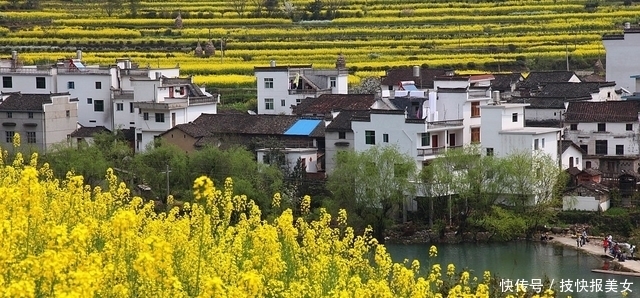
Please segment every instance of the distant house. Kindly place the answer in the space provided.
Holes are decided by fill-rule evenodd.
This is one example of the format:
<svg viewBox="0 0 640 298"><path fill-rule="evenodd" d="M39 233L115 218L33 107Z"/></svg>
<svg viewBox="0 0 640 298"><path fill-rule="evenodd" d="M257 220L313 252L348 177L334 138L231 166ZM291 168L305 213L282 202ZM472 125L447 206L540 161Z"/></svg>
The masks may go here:
<svg viewBox="0 0 640 298"><path fill-rule="evenodd" d="M406 81L413 81L416 88L420 90L434 89L434 81L436 77L445 76L454 76L454 70L442 69L438 69L420 68L418 77L414 75L414 69L410 67L404 67L402 68L398 68L387 70L385 76L382 77L381 84L381 89L392 91L401 89L401 82Z"/></svg>
<svg viewBox="0 0 640 298"><path fill-rule="evenodd" d="M85 144L93 144L94 136L101 133L110 133L111 131L104 126L90 127L85 127L79 124L79 127L69 135L68 140L73 144L79 145L84 143Z"/></svg>
<svg viewBox="0 0 640 298"><path fill-rule="evenodd" d="M560 142L562 166L562 169L568 169L574 167L581 171L583 168L582 164L583 156L586 152L572 141L570 140L561 140Z"/></svg>
<svg viewBox="0 0 640 298"><path fill-rule="evenodd" d="M580 82L579 77L572 71L533 71L528 74L526 78L517 84L513 95L517 97L526 97L535 96L539 90L540 86L545 83L554 82Z"/></svg>
<svg viewBox="0 0 640 298"><path fill-rule="evenodd" d="M565 190L563 197L563 210L599 211L603 212L610 208L610 192L608 188L598 183L590 182L586 182Z"/></svg>
<svg viewBox="0 0 640 298"><path fill-rule="evenodd" d="M492 91L499 91L501 95L502 100L509 101L512 95L515 90L518 83L524 80L524 78L521 73L512 73L508 74L493 74L494 78L491 82L491 87Z"/></svg>
<svg viewBox="0 0 640 298"><path fill-rule="evenodd" d="M17 92L15 93L4 93L0 95L0 122L2 126L0 130L0 135L4 137L4 148L10 147L16 133L20 134L22 146L31 146L42 152L49 150L53 144L59 143L67 140L67 136L76 130L78 119L77 115L78 108L77 99L70 97L69 93L41 94L24 94Z"/></svg>
<svg viewBox="0 0 640 298"><path fill-rule="evenodd" d="M602 181L602 173L598 170L591 168L587 168L589 169L585 169L579 173L576 177L577 181L578 184L585 183L591 183L589 182L597 183L601 183Z"/></svg>
<svg viewBox="0 0 640 298"><path fill-rule="evenodd" d="M325 137L325 154L326 172L331 173L335 167L335 158L339 150L354 150L354 137L355 133L352 127L352 121L361 118L367 119L370 114L370 110L346 110L334 112L330 118L326 120Z"/></svg>
<svg viewBox="0 0 640 298"><path fill-rule="evenodd" d="M316 98L305 98L297 105L293 107L293 114L300 116L313 116L322 117L330 115L333 111L352 110L365 110L376 107L377 102L373 94L323 94ZM388 106L387 109L391 109Z"/></svg>

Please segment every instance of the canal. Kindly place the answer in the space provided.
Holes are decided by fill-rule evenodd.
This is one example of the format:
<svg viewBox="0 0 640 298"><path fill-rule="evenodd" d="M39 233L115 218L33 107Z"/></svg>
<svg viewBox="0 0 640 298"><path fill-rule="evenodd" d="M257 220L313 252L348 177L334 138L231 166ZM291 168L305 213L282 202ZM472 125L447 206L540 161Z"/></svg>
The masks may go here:
<svg viewBox="0 0 640 298"><path fill-rule="evenodd" d="M437 244L439 256L429 259L429 245L425 244L408 245L386 244L387 248L394 262L401 262L405 259L411 260L416 259L420 261L423 267L433 264L441 264L444 275L448 264L453 263L458 271L468 267L472 277L477 276L480 280L484 271L489 270L492 274L496 274L505 281L504 285L507 286L509 281L523 280L530 284L535 279L543 279L547 277L555 283L558 297L589 298L622 297L620 292L627 286L630 290L628 297L640 297L640 278L627 276L618 276L591 272L592 269L603 269L605 263L602 258L577 251L573 248L559 245L524 241L517 242L474 244L470 243L460 244ZM571 283L571 289L567 286Z"/></svg>

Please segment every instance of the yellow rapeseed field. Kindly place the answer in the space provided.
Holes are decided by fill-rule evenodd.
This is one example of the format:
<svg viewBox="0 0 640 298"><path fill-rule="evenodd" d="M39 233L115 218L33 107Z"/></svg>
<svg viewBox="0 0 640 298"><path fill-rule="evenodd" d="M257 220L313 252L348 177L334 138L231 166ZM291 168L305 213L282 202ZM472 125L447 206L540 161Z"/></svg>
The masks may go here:
<svg viewBox="0 0 640 298"><path fill-rule="evenodd" d="M358 236L346 225L347 213L342 209L336 219L321 209L317 219L311 221L309 196L302 199L301 216L295 216L291 210L281 210L281 214L272 221L265 221L255 203L243 196L233 196L233 182L228 178L220 189L207 177L198 178L193 185L195 202L185 205L181 213L176 207L166 213L156 214L151 203L144 203L141 198L131 196L129 191L109 169L106 174L107 189L85 185L82 177L69 172L64 180L55 180L47 163L38 167L38 154L33 154L27 162L19 152L13 161L7 160L8 153L4 150L0 164L0 228L0 294L4 297L336 297L444 297L437 293L445 283L449 285L447 297L489 297L490 274L486 271L479 280L466 272L457 272L452 263L444 273L438 264L422 269L418 261L394 264L385 248L368 235ZM280 194L274 194L273 208L279 210ZM538 297L554 297L550 290ZM20 137L16 135L13 146L19 147ZM438 253L434 245L429 252L432 257Z"/></svg>

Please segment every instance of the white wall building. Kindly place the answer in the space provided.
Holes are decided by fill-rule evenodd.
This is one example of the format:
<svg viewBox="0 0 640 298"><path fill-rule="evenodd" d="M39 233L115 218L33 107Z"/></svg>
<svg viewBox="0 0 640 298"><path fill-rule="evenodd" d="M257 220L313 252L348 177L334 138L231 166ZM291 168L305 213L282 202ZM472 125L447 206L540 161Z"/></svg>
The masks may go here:
<svg viewBox="0 0 640 298"><path fill-rule="evenodd" d="M561 164L563 170L574 167L581 171L584 169L582 163L585 152L577 145L573 142L569 140L560 140L561 150Z"/></svg>
<svg viewBox="0 0 640 298"><path fill-rule="evenodd" d="M289 171L293 170L297 163L298 159L301 159L304 168L307 173L315 173L318 171L317 164L317 160L318 152L317 148L284 148L278 150L283 153L285 158L285 165ZM257 161L261 163L268 163L266 156L271 149L260 149L256 150L257 156Z"/></svg>
<svg viewBox="0 0 640 298"><path fill-rule="evenodd" d="M322 94L348 94L348 72L344 64L344 58L339 56L336 69L328 70L313 69L311 65L299 65L277 66L274 60L269 67L254 67L254 72L256 77L257 85L258 114L283 114L288 115L292 114L291 106L296 105L303 99L309 97L317 97Z"/></svg>
<svg viewBox="0 0 640 298"><path fill-rule="evenodd" d="M640 91L636 87L634 79L630 76L637 75L640 68L640 60L636 59L632 59L629 57L635 57L640 46L640 31L636 28L625 28L623 35L616 35L604 36L602 39L606 52L606 80L616 82L618 88L623 88L632 92Z"/></svg>

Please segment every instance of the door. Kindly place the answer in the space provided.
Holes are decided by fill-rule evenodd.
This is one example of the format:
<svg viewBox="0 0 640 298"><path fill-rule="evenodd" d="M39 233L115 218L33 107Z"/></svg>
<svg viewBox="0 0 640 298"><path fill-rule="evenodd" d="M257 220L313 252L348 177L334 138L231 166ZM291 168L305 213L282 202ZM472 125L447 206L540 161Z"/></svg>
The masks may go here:
<svg viewBox="0 0 640 298"><path fill-rule="evenodd" d="M171 113L171 127L175 127L176 123L176 113Z"/></svg>
<svg viewBox="0 0 640 298"><path fill-rule="evenodd" d="M435 135L430 136L432 137L431 144L432 148L436 148L439 147L438 144L438 137L439 136Z"/></svg>
<svg viewBox="0 0 640 298"><path fill-rule="evenodd" d="M455 134L453 133L451 134L449 134L449 147L455 147L456 145L456 141Z"/></svg>

